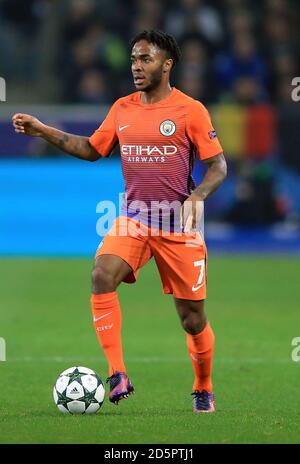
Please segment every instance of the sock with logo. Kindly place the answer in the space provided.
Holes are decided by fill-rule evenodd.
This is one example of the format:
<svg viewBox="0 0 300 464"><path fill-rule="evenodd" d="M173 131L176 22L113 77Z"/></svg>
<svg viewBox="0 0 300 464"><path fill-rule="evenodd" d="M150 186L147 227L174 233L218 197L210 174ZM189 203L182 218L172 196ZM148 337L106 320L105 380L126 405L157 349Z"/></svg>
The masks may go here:
<svg viewBox="0 0 300 464"><path fill-rule="evenodd" d="M118 298L117 292L109 292L111 293L97 294L91 294L91 302L94 325L98 339L107 359L109 366L109 373L110 377L115 371L126 372L126 370L123 359L122 346L121 331L122 319L120 306Z"/></svg>
<svg viewBox="0 0 300 464"><path fill-rule="evenodd" d="M186 332L187 346L195 376L193 387L193 391L198 390L198 391L205 390L211 394L213 388L211 379L212 369L212 363L214 348L214 333L208 321L205 327L200 333L193 335Z"/></svg>

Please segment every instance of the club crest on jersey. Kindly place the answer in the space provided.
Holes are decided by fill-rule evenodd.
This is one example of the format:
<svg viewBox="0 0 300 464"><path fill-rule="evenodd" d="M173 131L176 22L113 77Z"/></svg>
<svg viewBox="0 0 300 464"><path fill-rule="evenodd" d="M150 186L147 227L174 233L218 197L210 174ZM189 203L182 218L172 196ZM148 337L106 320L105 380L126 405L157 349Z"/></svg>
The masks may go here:
<svg viewBox="0 0 300 464"><path fill-rule="evenodd" d="M166 136L170 136L174 134L176 130L176 126L174 122L170 120L164 120L160 125L160 131L162 135Z"/></svg>

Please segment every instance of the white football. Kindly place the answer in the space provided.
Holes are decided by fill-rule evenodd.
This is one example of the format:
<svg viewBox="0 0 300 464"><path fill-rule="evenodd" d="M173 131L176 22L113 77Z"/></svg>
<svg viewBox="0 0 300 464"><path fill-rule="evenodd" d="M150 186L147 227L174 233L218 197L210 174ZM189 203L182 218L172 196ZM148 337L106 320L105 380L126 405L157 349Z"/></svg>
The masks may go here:
<svg viewBox="0 0 300 464"><path fill-rule="evenodd" d="M65 370L60 374L55 383L53 390L53 395L55 403L58 408L62 413L77 414L91 414L99 411L103 403L105 396L105 388L101 379L96 372L88 368L80 366L79 367L75 366Z"/></svg>

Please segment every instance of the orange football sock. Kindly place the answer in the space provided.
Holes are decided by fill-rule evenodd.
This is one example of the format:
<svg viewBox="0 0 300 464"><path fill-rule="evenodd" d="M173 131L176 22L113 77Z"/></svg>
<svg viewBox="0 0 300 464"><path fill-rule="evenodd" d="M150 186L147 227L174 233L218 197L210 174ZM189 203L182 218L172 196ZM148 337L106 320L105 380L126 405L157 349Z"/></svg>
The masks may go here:
<svg viewBox="0 0 300 464"><path fill-rule="evenodd" d="M206 326L200 333L193 335L186 333L187 341L187 346L195 376L193 387L193 391L198 390L200 391L204 389L211 394L213 388L211 379L212 369L212 363L214 348L214 333L208 321Z"/></svg>
<svg viewBox="0 0 300 464"><path fill-rule="evenodd" d="M109 366L109 373L110 377L116 371L126 372L126 370L123 359L121 333L122 317L117 292L109 292L111 293L97 294L91 294L91 302L94 325L98 339L107 359Z"/></svg>

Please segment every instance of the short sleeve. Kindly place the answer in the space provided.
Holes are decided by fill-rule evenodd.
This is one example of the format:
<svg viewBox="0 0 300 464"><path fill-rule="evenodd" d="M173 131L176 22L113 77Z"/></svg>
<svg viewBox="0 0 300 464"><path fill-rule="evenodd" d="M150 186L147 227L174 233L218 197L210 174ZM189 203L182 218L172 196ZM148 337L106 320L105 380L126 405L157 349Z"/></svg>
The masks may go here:
<svg viewBox="0 0 300 464"><path fill-rule="evenodd" d="M118 107L118 102L115 102L111 108L105 119L97 130L90 136L89 141L91 145L101 156L105 157L109 156L114 148L118 143L118 139L116 131L116 127L115 122L116 118L116 114Z"/></svg>
<svg viewBox="0 0 300 464"><path fill-rule="evenodd" d="M223 152L222 147L217 137L217 134L212 124L210 116L204 105L195 100L195 104L188 109L186 128L187 134L189 138L196 147L202 160L215 156Z"/></svg>

